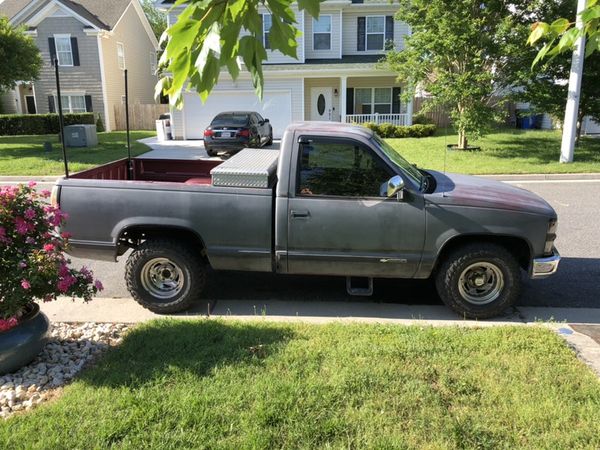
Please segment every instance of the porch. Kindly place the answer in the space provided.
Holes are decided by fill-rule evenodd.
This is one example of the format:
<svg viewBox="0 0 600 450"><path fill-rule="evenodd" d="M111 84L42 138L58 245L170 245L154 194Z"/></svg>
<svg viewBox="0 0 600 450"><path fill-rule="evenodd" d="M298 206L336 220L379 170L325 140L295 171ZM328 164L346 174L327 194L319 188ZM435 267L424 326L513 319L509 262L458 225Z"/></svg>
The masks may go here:
<svg viewBox="0 0 600 450"><path fill-rule="evenodd" d="M335 121L360 124L369 123L388 123L407 126L412 124L412 101L406 103L400 99L403 87L393 76L343 76L339 77L304 77L304 114L305 120L327 121Z"/></svg>

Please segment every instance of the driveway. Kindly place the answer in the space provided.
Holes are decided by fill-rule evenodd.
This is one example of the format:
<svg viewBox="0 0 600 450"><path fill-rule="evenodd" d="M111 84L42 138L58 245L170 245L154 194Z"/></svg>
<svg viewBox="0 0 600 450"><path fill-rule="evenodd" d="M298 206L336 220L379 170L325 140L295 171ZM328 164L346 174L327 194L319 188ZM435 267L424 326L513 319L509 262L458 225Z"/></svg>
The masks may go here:
<svg viewBox="0 0 600 450"><path fill-rule="evenodd" d="M204 148L204 144L202 140L180 140L160 141L155 137L138 140L140 142L149 146L152 150L142 155L143 158L160 159L181 159L185 160L212 159L219 159L219 157L209 157ZM279 150L280 140L275 140L272 145L263 147L264 148Z"/></svg>

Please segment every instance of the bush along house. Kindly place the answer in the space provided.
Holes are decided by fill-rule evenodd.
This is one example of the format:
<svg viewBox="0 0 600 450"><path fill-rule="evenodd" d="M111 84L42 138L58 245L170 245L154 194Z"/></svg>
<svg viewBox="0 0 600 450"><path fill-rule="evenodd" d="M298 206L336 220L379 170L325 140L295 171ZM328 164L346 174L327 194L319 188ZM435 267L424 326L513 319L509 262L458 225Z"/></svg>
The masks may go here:
<svg viewBox="0 0 600 450"><path fill-rule="evenodd" d="M397 125L412 125L412 103L401 102L399 96L404 88L393 73L376 66L390 46L402 50L405 37L410 31L407 25L393 19L398 6L385 1L323 1L318 21L294 6L301 35L298 42L298 59L287 57L276 51L269 51L269 34L271 17L266 9L262 10L263 33L262 38L269 57L264 66L264 97L261 103L255 95L249 75L243 71L235 82L225 73L204 105L196 93L186 93L183 110L172 110L172 126L175 139L201 139L205 128L217 113L228 110L253 110L270 119L276 138L280 138L286 126L291 122L301 120L338 121L348 123L391 123ZM168 12L169 25L174 24L186 5L173 6L174 0L156 0L156 6Z"/></svg>
<svg viewBox="0 0 600 450"><path fill-rule="evenodd" d="M124 69L128 69L130 103L154 103L154 87L156 83L156 55L158 43L138 0L5 0L0 3L0 14L7 16L13 25L24 25L39 47L44 64L39 79L32 83L19 83L16 88L2 95L2 114L39 114L56 112L57 105L54 60L57 59L60 67L62 103L64 113L93 112L100 116L107 132L115 128L115 108L121 105L125 96L123 76Z"/></svg>

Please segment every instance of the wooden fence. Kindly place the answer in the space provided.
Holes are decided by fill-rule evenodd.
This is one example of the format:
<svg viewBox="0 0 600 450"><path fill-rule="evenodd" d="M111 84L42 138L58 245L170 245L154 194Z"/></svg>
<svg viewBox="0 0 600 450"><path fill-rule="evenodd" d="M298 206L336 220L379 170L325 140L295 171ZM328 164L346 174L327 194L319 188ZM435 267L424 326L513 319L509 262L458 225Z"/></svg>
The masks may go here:
<svg viewBox="0 0 600 450"><path fill-rule="evenodd" d="M161 114L169 113L169 105L159 104L141 104L138 103L129 105L129 110L130 130L156 130L155 123ZM119 104L114 107L116 130L126 130L126 123L125 104Z"/></svg>
<svg viewBox="0 0 600 450"><path fill-rule="evenodd" d="M432 120L435 125L440 128L449 127L451 124L451 120L447 112L441 107L438 107L426 113L423 113L424 116ZM422 108L423 104L428 99L421 97L415 97L413 101L413 114L418 114Z"/></svg>

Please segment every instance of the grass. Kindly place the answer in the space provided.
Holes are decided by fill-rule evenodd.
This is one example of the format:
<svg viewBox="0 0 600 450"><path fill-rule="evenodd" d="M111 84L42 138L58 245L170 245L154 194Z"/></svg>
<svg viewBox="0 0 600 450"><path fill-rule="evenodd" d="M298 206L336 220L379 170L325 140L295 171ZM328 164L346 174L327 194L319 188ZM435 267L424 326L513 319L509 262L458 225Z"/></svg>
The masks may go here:
<svg viewBox="0 0 600 450"><path fill-rule="evenodd" d="M583 137L579 147L575 149L574 163L568 164L559 163L561 136L560 131L543 131L539 130L527 131L506 129L486 136L476 141L471 141L470 145L481 146L481 151L447 151L446 171L475 174L501 174L550 173L569 173L600 172L600 138ZM443 171L446 144L455 144L456 136L450 133L444 133L428 138L388 139L389 143L405 158L423 168Z"/></svg>
<svg viewBox="0 0 600 450"><path fill-rule="evenodd" d="M0 442L9 449L62 448L209 448L213 449L254 448L378 448L512 448L527 449L598 448L600 444L600 382L576 357L559 336L542 327L437 328L376 325L322 325L160 320L133 329L121 346L110 351L98 364L65 389L61 399L0 423Z"/></svg>
<svg viewBox="0 0 600 450"><path fill-rule="evenodd" d="M18 175L29 176L60 175L64 174L64 167L61 146L56 135L40 135L36 136L0 136L0 176ZM75 172L83 170L127 156L126 137L126 132L98 133L99 146L88 148L67 148L67 155L70 171ZM131 135L132 155L137 156L149 150L146 145L136 142L137 140L155 135L155 132L139 131L132 131ZM52 152L44 152L44 144L47 140L53 144Z"/></svg>

